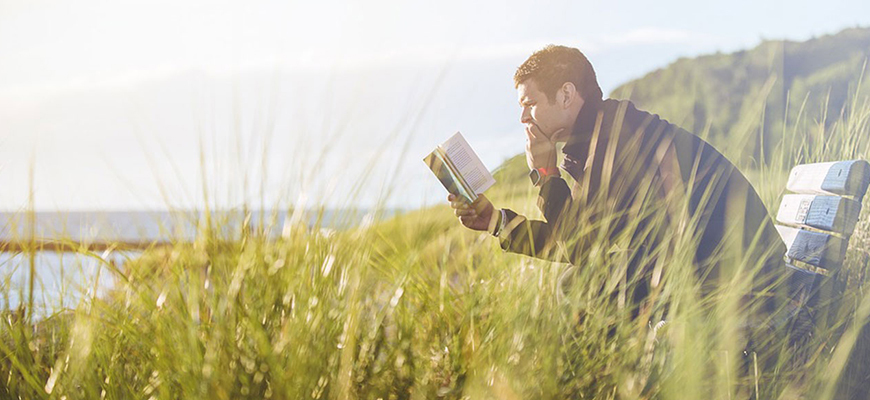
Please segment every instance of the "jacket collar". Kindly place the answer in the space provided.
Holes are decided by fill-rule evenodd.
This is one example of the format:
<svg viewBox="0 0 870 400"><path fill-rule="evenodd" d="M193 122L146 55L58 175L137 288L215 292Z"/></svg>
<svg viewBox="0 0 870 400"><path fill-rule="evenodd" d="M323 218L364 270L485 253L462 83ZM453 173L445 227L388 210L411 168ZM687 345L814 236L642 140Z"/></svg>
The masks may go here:
<svg viewBox="0 0 870 400"><path fill-rule="evenodd" d="M598 116L599 111L603 109L604 100L598 99L584 103L580 111L573 127L572 132L565 145L562 151L576 159L586 157Z"/></svg>

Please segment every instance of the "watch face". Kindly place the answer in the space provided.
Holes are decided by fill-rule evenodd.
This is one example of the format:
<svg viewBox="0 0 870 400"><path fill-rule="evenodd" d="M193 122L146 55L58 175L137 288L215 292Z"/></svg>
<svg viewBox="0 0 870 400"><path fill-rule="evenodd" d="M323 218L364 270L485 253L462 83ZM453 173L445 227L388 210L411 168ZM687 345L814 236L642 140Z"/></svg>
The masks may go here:
<svg viewBox="0 0 870 400"><path fill-rule="evenodd" d="M541 178L540 172L536 169L532 169L529 174L530 179L533 185L537 186Z"/></svg>

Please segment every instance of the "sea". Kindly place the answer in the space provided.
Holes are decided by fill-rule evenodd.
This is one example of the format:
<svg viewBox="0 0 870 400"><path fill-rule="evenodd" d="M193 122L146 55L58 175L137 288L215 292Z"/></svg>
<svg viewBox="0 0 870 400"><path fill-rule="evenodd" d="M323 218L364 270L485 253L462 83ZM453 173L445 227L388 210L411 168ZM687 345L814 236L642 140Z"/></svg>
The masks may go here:
<svg viewBox="0 0 870 400"><path fill-rule="evenodd" d="M104 262L94 256L75 252L44 250L32 254L18 251L0 251L0 310L11 310L29 302L31 261L33 256L34 274L33 288L34 315L40 319L64 310L72 309L93 296L102 296L116 283L113 274L107 270L105 262L119 265L140 255L139 251L105 251L98 255ZM122 242L145 243L175 240L194 240L206 214L200 211L90 211L86 212L46 212L24 213L0 212L0 240L3 244L26 241L32 237L42 241L70 241L79 243ZM228 235L246 226L273 238L278 238L291 226L298 226L304 223L308 228L329 231L348 229L392 217L404 211L398 209L374 210L358 209L326 209L322 210L259 211L233 210L209 213L210 219Z"/></svg>

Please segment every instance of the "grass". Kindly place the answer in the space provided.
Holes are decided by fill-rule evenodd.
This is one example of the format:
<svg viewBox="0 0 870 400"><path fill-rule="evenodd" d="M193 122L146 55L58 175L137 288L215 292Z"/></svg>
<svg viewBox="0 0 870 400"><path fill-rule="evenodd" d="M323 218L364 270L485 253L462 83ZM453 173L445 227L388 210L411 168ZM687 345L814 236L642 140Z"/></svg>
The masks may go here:
<svg viewBox="0 0 870 400"><path fill-rule="evenodd" d="M688 261L694 244L690 235L676 230L665 235L666 257L658 258L663 277L647 320L656 322L667 312L669 322L656 331L650 323L633 318L614 292L623 278L630 287L634 277L617 268L627 255L596 236L591 224L581 240L588 240L587 264L574 267L501 252L493 238L461 228L446 205L415 211L376 224L328 233L299 221L276 240L245 226L233 231L216 215L205 220L195 242L175 241L170 247L154 249L116 270L104 269L117 283L106 297L82 296L79 305L33 321L26 307L5 311L0 325L0 398L148 398L399 399L654 398L673 399L696 398L845 398L848 386L844 381L860 382L853 366L867 356L861 330L870 315L870 300L863 297L864 279L870 260L870 223L865 216L857 226L842 272L832 279L845 287L841 302L828 309L807 349L809 354L798 367L789 364L791 348L780 338L745 354L739 328L745 314L738 294L747 292L747 279L736 277L711 296L702 296ZM782 196L787 169L800 163L870 157L870 104L857 95L851 109L833 122L797 120L768 160L733 159L746 171L771 211ZM499 184L488 194L495 204L535 217L534 193L526 184L522 157L509 160L497 173ZM733 140L737 144L758 139L759 131L747 129L746 137ZM749 277L757 266L744 259L744 277ZM723 149L724 154L740 154L737 147ZM2 286L8 296L11 282Z"/></svg>

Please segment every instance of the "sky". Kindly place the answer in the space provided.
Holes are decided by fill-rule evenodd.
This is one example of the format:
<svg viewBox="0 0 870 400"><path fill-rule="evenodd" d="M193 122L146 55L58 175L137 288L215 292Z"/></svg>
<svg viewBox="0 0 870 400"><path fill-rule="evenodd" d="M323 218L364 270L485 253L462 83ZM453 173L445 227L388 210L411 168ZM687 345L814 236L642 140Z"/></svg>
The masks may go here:
<svg viewBox="0 0 870 400"><path fill-rule="evenodd" d="M523 150L523 135L511 75L530 53L551 42L580 48L591 59L605 92L683 57L751 48L764 39L805 40L856 26L870 26L870 2L861 0L809 1L543 1L539 2L393 1L94 1L0 1L0 210L21 210L31 199L38 210L118 210L237 206L242 203L268 207L298 205L419 207L442 202L445 193L419 159L460 129L490 169Z"/></svg>

